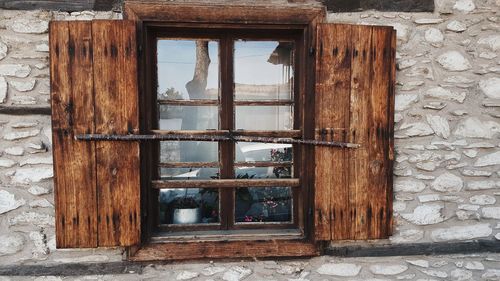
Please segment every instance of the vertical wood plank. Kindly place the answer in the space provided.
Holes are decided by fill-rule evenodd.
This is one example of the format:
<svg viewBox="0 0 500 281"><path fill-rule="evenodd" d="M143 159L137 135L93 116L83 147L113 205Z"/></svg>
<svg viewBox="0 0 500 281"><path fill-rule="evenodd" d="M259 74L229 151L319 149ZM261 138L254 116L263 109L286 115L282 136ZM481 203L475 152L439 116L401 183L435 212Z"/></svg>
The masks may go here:
<svg viewBox="0 0 500 281"><path fill-rule="evenodd" d="M50 51L51 93L53 140L55 209L56 213L56 244L58 248L74 248L97 247L97 218L95 168L95 144L90 142L79 142L74 139L75 134L94 133L94 110L92 64L92 39L90 22L54 22L50 23Z"/></svg>
<svg viewBox="0 0 500 281"><path fill-rule="evenodd" d="M318 28L318 34L316 70L316 79L315 140L333 140L344 141L349 122L349 118L351 55L351 27L347 25L320 24ZM351 236L351 220L349 212L349 194L347 182L347 154L345 150L322 147L315 147L315 210L314 214L315 236L316 240L347 239Z"/></svg>
<svg viewBox="0 0 500 281"><path fill-rule="evenodd" d="M387 216L388 176L389 162L388 164L389 146L389 125L388 121L390 88L391 65L391 53L392 29L384 27L373 27L372 40L372 78L370 100L371 113L370 116L370 129L368 142L369 148L368 176L371 180L370 192L372 194L369 207L372 213L368 231L368 238L382 238L387 237L387 226L388 220Z"/></svg>
<svg viewBox="0 0 500 281"><path fill-rule="evenodd" d="M369 203L371 199L370 192L370 184L371 180L368 176L368 164L369 148L366 144L368 143L369 119L369 113L371 110L369 102L370 98L371 68L371 44L372 26L352 26L352 31L351 35L352 43L352 52L351 71L350 119L349 142L364 144L358 149L348 150L349 158L349 166L348 164L349 176L348 181L350 212L352 224L352 228L351 238L356 239L367 239L372 215Z"/></svg>
<svg viewBox="0 0 500 281"><path fill-rule="evenodd" d="M96 105L95 111L96 133L101 134L130 134L138 132L138 99L137 76L137 57L135 24L130 21L104 21L93 21L92 26L93 31L95 95ZM127 246L139 243L140 239L140 175L139 142L99 142L96 149L97 169L97 186L99 211L98 218L99 246Z"/></svg>
<svg viewBox="0 0 500 281"><path fill-rule="evenodd" d="M395 96L396 74L396 48L397 43L396 30L392 30L391 38L390 69L390 79L389 83L390 89L388 100L388 108L387 110L389 134L389 148L388 146L389 151L387 155L388 159L387 178L387 191L386 195L387 205L386 215L387 225L386 235L388 236L392 235L393 231L393 180L394 153L394 125L395 103Z"/></svg>

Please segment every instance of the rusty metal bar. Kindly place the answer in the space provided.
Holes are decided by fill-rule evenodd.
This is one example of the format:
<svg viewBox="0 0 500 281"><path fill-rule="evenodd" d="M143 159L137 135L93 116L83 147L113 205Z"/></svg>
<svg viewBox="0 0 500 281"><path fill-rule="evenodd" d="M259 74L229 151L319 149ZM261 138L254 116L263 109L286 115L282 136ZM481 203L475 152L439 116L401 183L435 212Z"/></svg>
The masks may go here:
<svg viewBox="0 0 500 281"><path fill-rule="evenodd" d="M341 142L331 141L305 140L301 139L264 137L244 136L232 135L230 132L229 135L179 135L175 134L161 135L156 134L140 135L115 135L93 134L81 134L74 137L78 140L89 141L215 141L251 142L266 143L289 144L298 144L320 146L325 146L347 148L360 148L359 144Z"/></svg>

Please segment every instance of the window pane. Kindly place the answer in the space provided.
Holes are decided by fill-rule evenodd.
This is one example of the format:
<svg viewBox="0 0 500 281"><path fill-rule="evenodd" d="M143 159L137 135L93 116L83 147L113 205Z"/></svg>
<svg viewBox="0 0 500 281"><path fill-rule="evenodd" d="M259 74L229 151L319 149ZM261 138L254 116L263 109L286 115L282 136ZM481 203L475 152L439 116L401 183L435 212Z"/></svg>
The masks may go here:
<svg viewBox="0 0 500 281"><path fill-rule="evenodd" d="M257 130L293 130L293 106L235 106L235 117L236 129Z"/></svg>
<svg viewBox="0 0 500 281"><path fill-rule="evenodd" d="M292 178L292 166L286 166L264 167L253 167L252 168L250 164L249 167L239 167L235 169L235 174L237 179L256 179L277 178Z"/></svg>
<svg viewBox="0 0 500 281"><path fill-rule="evenodd" d="M218 129L218 106L188 106L166 105L160 105L159 108L160 115L159 126L161 130L201 130Z"/></svg>
<svg viewBox="0 0 500 281"><path fill-rule="evenodd" d="M291 222L292 218L292 192L290 187L277 187L251 188L239 188L236 190L235 215L235 222L242 223L275 222Z"/></svg>
<svg viewBox="0 0 500 281"><path fill-rule="evenodd" d="M161 153L160 151L160 160L162 163L175 162L218 162L218 142L187 141L162 141L160 144Z"/></svg>
<svg viewBox="0 0 500 281"><path fill-rule="evenodd" d="M161 180L188 180L215 179L219 179L219 168L160 168L160 174Z"/></svg>
<svg viewBox="0 0 500 281"><path fill-rule="evenodd" d="M219 222L219 191L216 189L161 189L159 198L160 224L190 224L211 223L215 223Z"/></svg>
<svg viewBox="0 0 500 281"><path fill-rule="evenodd" d="M234 59L235 100L293 100L293 69L294 47L292 42L264 41L245 41L239 40L235 42Z"/></svg>
<svg viewBox="0 0 500 281"><path fill-rule="evenodd" d="M262 143L242 142L237 142L236 145L236 161L239 162L267 161L280 162L289 161L293 160L292 148L291 144Z"/></svg>
<svg viewBox="0 0 500 281"><path fill-rule="evenodd" d="M201 99L218 99L219 89L219 47L218 42L205 40L162 40L157 41L158 82L158 99L173 99L177 100L182 99L186 100Z"/></svg>

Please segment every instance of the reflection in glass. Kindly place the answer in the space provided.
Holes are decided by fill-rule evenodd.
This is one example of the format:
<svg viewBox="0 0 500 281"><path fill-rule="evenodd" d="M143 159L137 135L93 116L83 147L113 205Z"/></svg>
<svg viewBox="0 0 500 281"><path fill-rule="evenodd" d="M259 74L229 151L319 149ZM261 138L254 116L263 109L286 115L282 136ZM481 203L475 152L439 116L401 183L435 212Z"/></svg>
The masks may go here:
<svg viewBox="0 0 500 281"><path fill-rule="evenodd" d="M235 121L236 129L255 130L289 130L293 129L293 106L235 106Z"/></svg>
<svg viewBox="0 0 500 281"><path fill-rule="evenodd" d="M236 189L235 204L235 222L244 223L273 222L290 222L292 219L292 193L290 187L273 187L251 188L240 188Z"/></svg>
<svg viewBox="0 0 500 281"><path fill-rule="evenodd" d="M161 189L159 197L160 224L190 224L211 223L215 223L219 222L219 194L218 189L181 189Z"/></svg>
<svg viewBox="0 0 500 281"><path fill-rule="evenodd" d="M239 167L235 169L236 178L262 179L271 178L292 178L292 166L266 167L252 167L251 164L247 167Z"/></svg>
<svg viewBox="0 0 500 281"><path fill-rule="evenodd" d="M219 87L219 58L218 53L219 47L218 42L205 40L162 40L157 41L158 82L158 99L183 100L206 99L218 99Z"/></svg>
<svg viewBox="0 0 500 281"><path fill-rule="evenodd" d="M160 174L161 180L190 180L211 179L215 179L219 178L219 168L160 168Z"/></svg>
<svg viewBox="0 0 500 281"><path fill-rule="evenodd" d="M188 106L166 105L159 105L159 114L160 118L159 123L159 130L213 130L218 129L218 106Z"/></svg>
<svg viewBox="0 0 500 281"><path fill-rule="evenodd" d="M160 144L160 160L162 163L173 162L218 162L218 142L187 141L161 141Z"/></svg>
<svg viewBox="0 0 500 281"><path fill-rule="evenodd" d="M278 162L287 162L292 161L293 156L292 153L292 144L263 143L239 142L236 145L236 161L239 162L269 161Z"/></svg>
<svg viewBox="0 0 500 281"><path fill-rule="evenodd" d="M293 100L293 69L294 47L292 42L264 41L245 41L239 40L235 42L234 51L234 66L235 96L235 100Z"/></svg>

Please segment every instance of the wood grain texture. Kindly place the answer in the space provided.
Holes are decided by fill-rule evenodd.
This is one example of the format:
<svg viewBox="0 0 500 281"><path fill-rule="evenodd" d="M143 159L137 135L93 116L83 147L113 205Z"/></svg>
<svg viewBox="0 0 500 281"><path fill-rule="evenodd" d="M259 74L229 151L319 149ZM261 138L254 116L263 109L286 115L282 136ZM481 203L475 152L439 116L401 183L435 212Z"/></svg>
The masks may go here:
<svg viewBox="0 0 500 281"><path fill-rule="evenodd" d="M137 74L137 56L135 23L128 21L103 21L92 21L94 58L94 85L96 107L95 111L96 133L109 134L131 134L138 133L138 97ZM116 142L98 142L96 155L97 163L97 187L99 211L98 221L99 239L99 246L128 246L140 243L140 175L139 142Z"/></svg>
<svg viewBox="0 0 500 281"><path fill-rule="evenodd" d="M351 47L351 29L343 25L321 24L318 29L318 49L316 65L316 111L315 124L317 140L328 140L344 141L349 122ZM344 237L350 237L351 219L349 212L349 192L347 182L347 154L346 150L315 147L315 238L321 240L340 239Z"/></svg>
<svg viewBox="0 0 500 281"><path fill-rule="evenodd" d="M340 138L344 141L360 144L360 149L344 149L316 147L316 219L316 235L324 240L340 240L353 239L357 240L387 238L392 229L392 184L394 89L394 59L395 49L394 32L391 27L373 26L359 26L340 24L325 24L320 26L319 40L320 50L317 61L316 120L316 139ZM324 213L331 211L330 221L326 221Z"/></svg>
<svg viewBox="0 0 500 281"><path fill-rule="evenodd" d="M51 87L52 119L54 170L54 184L56 219L56 244L58 248L73 248L96 247L98 239L97 230L97 208L95 176L96 172L95 155L95 144L91 142L82 142L74 140L74 135L82 133L94 133L94 111L91 45L91 26L89 22L50 22L50 55Z"/></svg>
<svg viewBox="0 0 500 281"><path fill-rule="evenodd" d="M200 242L152 243L143 247L136 252L134 256L130 257L130 260L135 261L175 260L191 260L209 258L229 258L280 257L298 257L315 256L319 255L319 251L315 244L301 240L261 240L259 241L240 241Z"/></svg>
<svg viewBox="0 0 500 281"><path fill-rule="evenodd" d="M108 11L113 9L120 10L123 0L0 0L0 8L5 9L32 10L36 10L38 9L45 10L68 11L66 12L81 11L89 10L102 11Z"/></svg>

